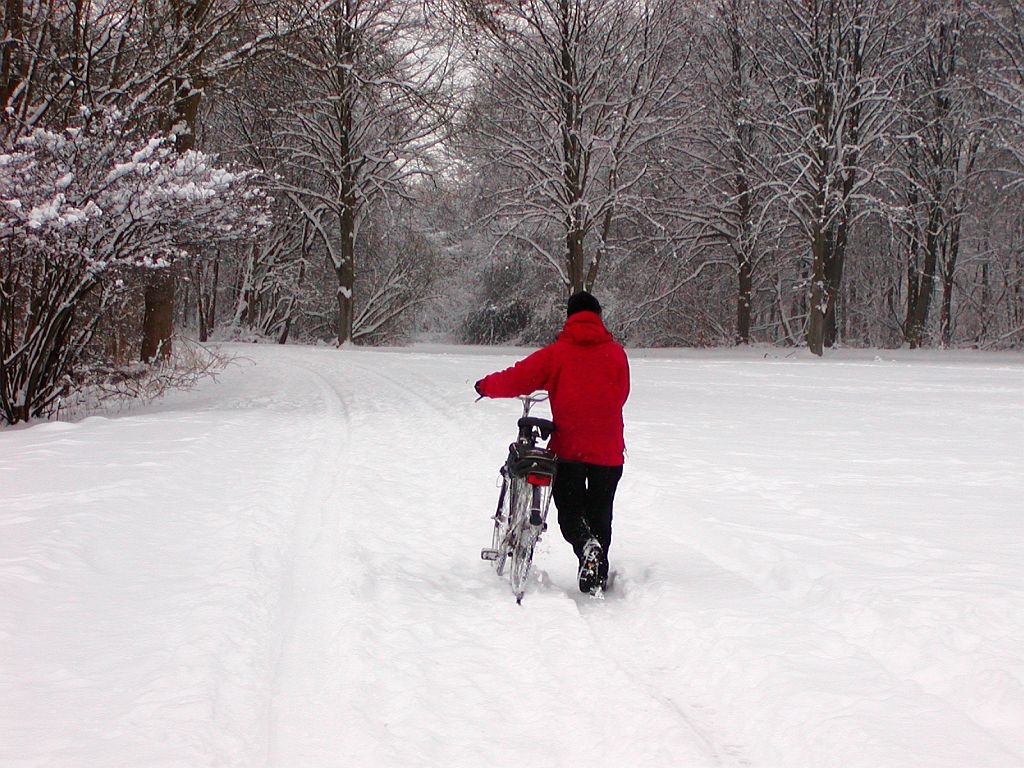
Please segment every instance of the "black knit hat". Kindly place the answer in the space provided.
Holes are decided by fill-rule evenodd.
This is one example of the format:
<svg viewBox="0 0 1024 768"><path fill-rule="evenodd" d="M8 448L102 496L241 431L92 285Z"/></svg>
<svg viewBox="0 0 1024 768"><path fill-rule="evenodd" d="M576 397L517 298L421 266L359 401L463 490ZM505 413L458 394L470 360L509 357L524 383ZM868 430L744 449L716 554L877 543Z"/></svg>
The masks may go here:
<svg viewBox="0 0 1024 768"><path fill-rule="evenodd" d="M568 300L567 307L567 317L571 317L574 314L581 311L590 311L601 315L601 307L599 302L593 295L586 291L579 291L571 296Z"/></svg>

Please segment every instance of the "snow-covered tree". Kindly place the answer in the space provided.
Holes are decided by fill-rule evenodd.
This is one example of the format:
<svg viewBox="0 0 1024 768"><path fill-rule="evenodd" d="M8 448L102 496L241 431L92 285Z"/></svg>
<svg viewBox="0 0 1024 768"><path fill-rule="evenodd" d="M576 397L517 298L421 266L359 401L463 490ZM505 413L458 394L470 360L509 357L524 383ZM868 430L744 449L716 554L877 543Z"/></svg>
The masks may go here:
<svg viewBox="0 0 1024 768"><path fill-rule="evenodd" d="M978 51L969 38L979 20L970 3L959 0L918 0L913 18L920 46L905 77L904 106L897 144L901 154L903 205L908 217L900 223L907 246L906 337L912 348L922 345L936 281L942 284L941 337L944 343L950 343L954 282L963 243L965 210L970 200L980 145L987 130L975 97Z"/></svg>
<svg viewBox="0 0 1024 768"><path fill-rule="evenodd" d="M63 125L73 121L80 103L96 109L114 107L149 132L174 130L180 150L191 148L195 140L198 112L205 92L258 56L268 52L310 21L299 10L266 0L76 0L60 3L18 1L3 5L4 40L0 43L0 95L5 132L8 138L41 126Z"/></svg>
<svg viewBox="0 0 1024 768"><path fill-rule="evenodd" d="M769 92L757 63L764 19L753 0L716 0L704 20L702 46L705 76L700 93L702 122L692 141L696 183L690 176L682 176L678 183L692 186L691 199L700 245L726 250L734 267L736 294L735 342L749 343L754 312L754 292L757 273L774 250L779 235L781 206L772 207L769 183L779 161L778 147L769 141L767 96Z"/></svg>
<svg viewBox="0 0 1024 768"><path fill-rule="evenodd" d="M162 268L208 242L248 237L265 223L263 195L251 188L251 173L220 168L211 157L194 151L176 152L173 137L137 141L126 138L124 117L115 112L95 113L84 109L79 125L60 131L37 129L18 140L12 150L0 155L0 406L0 414L10 423L46 414L81 372L78 368L101 316L130 273Z"/></svg>
<svg viewBox="0 0 1024 768"><path fill-rule="evenodd" d="M867 163L867 149L887 134L895 115L893 93L907 54L895 33L904 10L897 0L779 0L764 5L768 33L760 58L776 109L773 134L783 161L775 185L777 196L786 203L809 248L809 314L805 335L809 349L819 355L836 341L836 311L854 221L871 209L876 195L877 167Z"/></svg>
<svg viewBox="0 0 1024 768"><path fill-rule="evenodd" d="M1019 0L366 0L72 0L57 2L0 3L0 144L10 157L27 153L16 141L43 127L56 136L79 124L81 103L98 114L121 109L125 130L111 162L123 162L152 135L166 136L160 150L200 148L260 172L259 183L279 192L272 205L277 226L255 242L203 240L205 246L167 251L146 270L126 262L107 270L76 306L76 329L105 301L107 309L90 349L115 341L120 357L168 353L171 331L194 324L201 339L220 333L392 343L428 313L431 331L460 330L471 340L540 341L551 336L567 291L596 285L616 334L636 344L712 344L750 340L809 345L817 353L830 344L1020 344L1024 298L1018 211L1024 202L1024 19ZM14 223L4 237L5 281L14 269ZM33 209L63 190L45 188L41 176ZM48 246L76 274L64 243ZM76 243L91 223L64 227Z"/></svg>
<svg viewBox="0 0 1024 768"><path fill-rule="evenodd" d="M360 299L356 294L361 229L375 206L393 207L416 196L416 187L435 172L436 151L444 137L451 107L448 51L433 44L419 5L391 0L341 0L315 12L316 23L294 41L284 56L287 65L277 70L277 86L290 97L273 111L271 132L284 154L277 186L301 213L332 267L336 285L336 333L340 345L369 332L376 323L372 318L386 316L404 301L382 284Z"/></svg>
<svg viewBox="0 0 1024 768"><path fill-rule="evenodd" d="M257 241L246 245L237 262L236 288L230 308L231 314L228 322L233 329L244 330L285 343L288 339L302 303L302 289L309 264L305 254L308 244L308 229L292 207L280 204L274 218L281 223ZM216 324L216 316L207 301L208 328ZM212 299L216 301L216 286L207 288Z"/></svg>
<svg viewBox="0 0 1024 768"><path fill-rule="evenodd" d="M309 22L302 9L261 0L74 0L60 3L23 2L7 3L4 9L5 36L0 57L0 120L8 146L14 138L38 127L61 127L72 123L80 103L95 109L117 108L139 134L172 133L179 152L195 148L204 97L238 69L267 52ZM156 354L170 355L180 266L147 274L142 291L145 305L140 356L146 361Z"/></svg>
<svg viewBox="0 0 1024 768"><path fill-rule="evenodd" d="M993 101L993 116L1001 130L1002 147L1017 161L1012 169L1018 184L1024 184L1024 9L1018 0L991 0L980 4L980 12L986 21L986 31L993 43L993 50L989 52L988 65L983 82L986 93Z"/></svg>
<svg viewBox="0 0 1024 768"><path fill-rule="evenodd" d="M480 170L493 180L493 208L486 216L499 243L512 242L518 250L548 266L568 292L593 288L623 221L645 225L652 238L665 238L669 214L649 178L659 170L656 157L678 137L681 125L687 50L683 9L668 0L527 0L470 4L480 37L476 42L475 82L467 127L469 150Z"/></svg>

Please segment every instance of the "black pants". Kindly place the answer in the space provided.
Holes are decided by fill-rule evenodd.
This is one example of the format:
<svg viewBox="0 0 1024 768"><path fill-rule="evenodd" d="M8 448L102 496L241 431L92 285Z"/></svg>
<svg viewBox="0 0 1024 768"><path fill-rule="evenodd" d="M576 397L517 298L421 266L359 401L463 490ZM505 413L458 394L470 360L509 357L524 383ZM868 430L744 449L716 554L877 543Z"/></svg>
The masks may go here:
<svg viewBox="0 0 1024 768"><path fill-rule="evenodd" d="M572 547L578 558L582 555L584 545L592 535L601 543L605 555L601 564L601 578L607 578L607 556L612 536L613 499L623 470L622 466L603 466L586 463L559 461L553 488L553 498L557 508L559 527L564 538Z"/></svg>

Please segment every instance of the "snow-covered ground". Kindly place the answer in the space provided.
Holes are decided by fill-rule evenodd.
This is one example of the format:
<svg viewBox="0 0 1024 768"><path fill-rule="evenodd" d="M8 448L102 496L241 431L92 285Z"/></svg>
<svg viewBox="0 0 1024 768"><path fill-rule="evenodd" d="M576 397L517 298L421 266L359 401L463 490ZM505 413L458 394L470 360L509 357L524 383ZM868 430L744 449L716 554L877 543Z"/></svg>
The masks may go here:
<svg viewBox="0 0 1024 768"><path fill-rule="evenodd" d="M125 414L0 431L0 766L319 768L323 766L835 766L956 768L1024 765L1024 356L836 351L822 360L775 350L633 353L633 394L626 408L628 460L616 507L613 591L602 601L575 593L573 556L553 526L539 547L536 576L521 607L478 554L489 542L496 475L520 409L516 401L473 401L472 381L515 360L519 351L441 348L384 351L236 345L237 362L218 381Z"/></svg>

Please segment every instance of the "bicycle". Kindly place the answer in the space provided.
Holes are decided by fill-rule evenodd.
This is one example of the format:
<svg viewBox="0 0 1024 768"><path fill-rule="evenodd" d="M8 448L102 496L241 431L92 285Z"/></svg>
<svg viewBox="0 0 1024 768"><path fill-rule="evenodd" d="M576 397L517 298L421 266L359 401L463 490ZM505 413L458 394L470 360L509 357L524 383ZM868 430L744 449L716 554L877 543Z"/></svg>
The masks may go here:
<svg viewBox="0 0 1024 768"><path fill-rule="evenodd" d="M518 435L515 442L510 444L508 457L499 471L501 482L492 537L492 547L481 549L481 558L494 562L497 575L504 576L508 564L508 578L518 604L522 601L533 558L534 549L547 527L546 519L551 500L551 488L556 472L556 456L548 448L538 445L538 441L547 441L557 427L550 420L529 416L532 406L548 399L547 392L519 397L523 404L523 415L518 421Z"/></svg>

